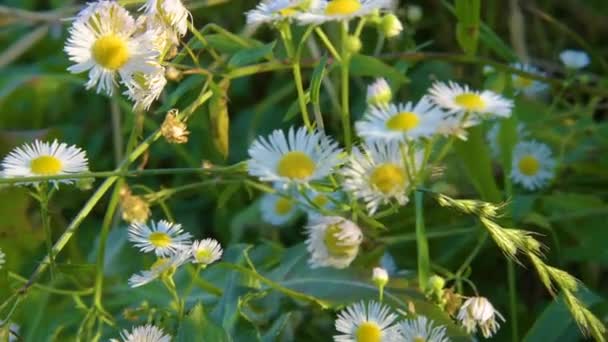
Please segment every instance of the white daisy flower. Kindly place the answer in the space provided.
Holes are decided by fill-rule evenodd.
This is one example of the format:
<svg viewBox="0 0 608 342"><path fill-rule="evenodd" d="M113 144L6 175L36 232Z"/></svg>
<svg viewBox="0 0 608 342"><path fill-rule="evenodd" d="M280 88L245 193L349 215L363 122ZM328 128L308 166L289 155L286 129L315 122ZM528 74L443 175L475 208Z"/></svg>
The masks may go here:
<svg viewBox="0 0 608 342"><path fill-rule="evenodd" d="M548 89L548 85L545 83L522 76L513 74L512 79L513 87L518 91L529 97L533 97L539 95L544 92ZM545 76L545 74L535 67L528 64L516 63L511 66L522 71L533 74L541 76Z"/></svg>
<svg viewBox="0 0 608 342"><path fill-rule="evenodd" d="M154 251L157 256L162 257L170 256L182 250L190 247L191 234L183 231L181 224L172 223L161 219L157 224L153 220L149 227L146 223L134 222L129 226L129 241L133 242L135 247L139 248L143 252L150 252Z"/></svg>
<svg viewBox="0 0 608 342"><path fill-rule="evenodd" d="M451 115L445 117L437 123L436 132L440 135L447 137L451 137L453 136L461 140L466 141L468 138L468 134L467 129L474 126L478 125L480 121L474 118L462 115Z"/></svg>
<svg viewBox="0 0 608 342"><path fill-rule="evenodd" d="M266 222L276 226L280 226L291 220L297 213L297 201L291 196L287 195L269 194L265 194L260 201L260 208L262 219Z"/></svg>
<svg viewBox="0 0 608 342"><path fill-rule="evenodd" d="M70 61L76 63L67 69L73 73L81 73L89 70L89 79L86 85L87 89L95 87L98 93L104 92L112 96L116 83L115 78L116 72L120 75L122 83L129 85L133 82L133 75L137 73L148 74L154 74L160 67L157 60L160 53L155 47L148 34L136 35L137 27L134 20L126 10L114 1L100 1L87 5L89 6L80 12L69 31L70 35L64 49L69 56Z"/></svg>
<svg viewBox="0 0 608 342"><path fill-rule="evenodd" d="M2 161L2 176L7 178L18 177L53 176L65 175L88 172L88 162L85 151L76 146L70 146L65 143L59 143L56 139L51 143L36 140L30 144L25 144L12 150ZM71 179L50 180L56 187L60 183L69 184L73 183L77 180ZM41 182L30 182L18 183L25 185L36 185Z"/></svg>
<svg viewBox="0 0 608 342"><path fill-rule="evenodd" d="M358 17L362 17L383 9L387 9L391 8L393 4L393 0L318 0L313 3L310 9L306 12L297 14L296 17L299 23L304 25L311 24L321 24L330 21L346 21Z"/></svg>
<svg viewBox="0 0 608 342"><path fill-rule="evenodd" d="M349 161L341 171L344 177L343 186L344 190L352 193L355 197L363 200L370 214L374 214L380 205L388 203L392 200L396 200L401 205L405 205L408 201L408 193L411 189L411 179L417 174L423 155L419 152L415 152L413 158L413 166L410 160L410 152L406 150L402 151L397 143L372 143L353 149ZM403 153L408 157L407 169L404 164Z"/></svg>
<svg viewBox="0 0 608 342"><path fill-rule="evenodd" d="M387 81L383 78L378 78L371 84L367 88L367 95L366 100L369 105L376 106L380 106L388 104L392 98L392 91Z"/></svg>
<svg viewBox="0 0 608 342"><path fill-rule="evenodd" d="M415 319L404 320L396 324L393 333L394 341L407 342L449 342L450 340L447 336L445 327L441 326L435 326L433 321L424 316L419 316Z"/></svg>
<svg viewBox="0 0 608 342"><path fill-rule="evenodd" d="M478 327L481 330L482 334L486 339L496 333L500 326L498 322L497 318L505 322L504 318L492 305L485 297L472 297L467 299L460 309L457 318L469 334L476 333Z"/></svg>
<svg viewBox="0 0 608 342"><path fill-rule="evenodd" d="M127 89L124 93L130 100L134 102L134 106L135 110L144 110L146 111L150 108L151 104L159 98L167 82L165 75L165 67L160 67L154 72L149 74L137 73L133 75L132 82L126 85Z"/></svg>
<svg viewBox="0 0 608 342"><path fill-rule="evenodd" d="M145 4L141 6L140 11L144 11L145 15L157 22L164 24L164 26L176 31L180 36L184 36L187 32L188 28L188 22L192 17L190 13L180 0L147 0Z"/></svg>
<svg viewBox="0 0 608 342"><path fill-rule="evenodd" d="M198 240L193 242L191 248L191 253L193 258L192 262L194 263L201 264L206 266L220 259L223 253L220 243L216 240L211 238L206 238L206 239L199 241Z"/></svg>
<svg viewBox="0 0 608 342"><path fill-rule="evenodd" d="M134 288L145 285L163 276L170 276L181 266L189 261L192 256L190 249L182 249L172 256L165 258L158 258L156 262L151 266L149 270L145 270L131 276L128 281L130 287Z"/></svg>
<svg viewBox="0 0 608 342"><path fill-rule="evenodd" d="M6 256L4 252L0 249L0 268L1 270L6 262Z"/></svg>
<svg viewBox="0 0 608 342"><path fill-rule="evenodd" d="M253 10L246 12L247 22L248 25L254 25L266 23L276 22L284 20L290 20L295 15L306 9L309 6L310 0L262 0Z"/></svg>
<svg viewBox="0 0 608 342"><path fill-rule="evenodd" d="M248 151L251 158L248 164L250 175L259 177L263 181L277 182L280 186L292 183L306 184L310 181L322 179L330 174L335 166L339 163L339 156L342 151L334 141L321 133L317 132L309 133L306 128L302 127L296 130L291 127L287 135L280 130L276 130L267 138L260 137L255 140Z"/></svg>
<svg viewBox="0 0 608 342"><path fill-rule="evenodd" d="M325 211L329 211L336 208L336 203L342 199L342 193L338 192L322 192L311 188L306 190L306 198L302 195L299 196L299 207L309 215L321 215L322 213L321 209Z"/></svg>
<svg viewBox="0 0 608 342"><path fill-rule="evenodd" d="M354 223L341 217L335 216L314 216L306 228L307 236L306 242L307 248L311 255L309 262L312 268L323 267L332 267L340 269L348 267L356 257L359 250L359 246L363 239L363 235L359 227Z"/></svg>
<svg viewBox="0 0 608 342"><path fill-rule="evenodd" d="M376 342L389 341L393 341L388 338L391 334L392 324L398 317L396 314L392 313L390 307L374 301L366 303L362 301L351 305L340 312L335 322L335 328L341 335L334 335L334 341L339 342L363 342L372 341Z"/></svg>
<svg viewBox="0 0 608 342"><path fill-rule="evenodd" d="M448 111L452 114L461 114L468 113L487 118L493 116L501 117L505 118L511 115L513 104L511 100L507 99L496 93L488 90L478 91L472 89L465 85L463 86L451 81L446 84L442 82L436 82L429 91L431 100Z"/></svg>
<svg viewBox="0 0 608 342"><path fill-rule="evenodd" d="M590 57L586 52L578 50L563 50L559 56L561 61L565 66L566 68L576 70L584 68L590 64Z"/></svg>
<svg viewBox="0 0 608 342"><path fill-rule="evenodd" d="M130 333L128 330L124 330L121 334L121 338L122 342L171 342L171 336L164 333L162 329L150 324L143 326L134 327ZM112 342L119 342L119 340L115 339L111 339Z"/></svg>
<svg viewBox="0 0 608 342"><path fill-rule="evenodd" d="M546 185L554 177L555 160L553 159L551 149L545 144L534 141L525 141L517 144L513 151L511 178L516 183L521 185L528 190L536 190Z"/></svg>
<svg viewBox="0 0 608 342"><path fill-rule="evenodd" d="M364 115L363 119L355 123L357 133L368 142L404 142L421 138L428 137L436 133L436 129L440 121L442 121L446 114L432 103L424 96L419 102L415 104L411 102L396 104L390 104L386 106L376 107L370 107Z"/></svg>
<svg viewBox="0 0 608 342"><path fill-rule="evenodd" d="M500 122L495 122L486 134L486 140L489 146L491 154L494 158L498 158L500 155L499 132L500 132ZM520 140L525 138L529 135L525 128L525 125L521 123L518 123L517 128L517 136Z"/></svg>

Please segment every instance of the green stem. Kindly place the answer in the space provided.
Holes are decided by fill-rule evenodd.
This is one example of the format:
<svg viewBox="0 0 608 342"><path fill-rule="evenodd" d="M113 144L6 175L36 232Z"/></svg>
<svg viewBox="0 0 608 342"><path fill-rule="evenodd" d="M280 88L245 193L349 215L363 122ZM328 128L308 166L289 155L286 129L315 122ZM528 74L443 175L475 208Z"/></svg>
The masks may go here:
<svg viewBox="0 0 608 342"><path fill-rule="evenodd" d="M511 259L507 259L508 290L509 294L510 304L510 315L512 338L510 339L514 342L519 341L518 326L517 300L516 276L516 272L514 264Z"/></svg>
<svg viewBox="0 0 608 342"><path fill-rule="evenodd" d="M336 61L341 62L342 58L340 54L338 53L336 49L322 29L321 27L315 27L315 32L321 40L332 56Z"/></svg>
<svg viewBox="0 0 608 342"><path fill-rule="evenodd" d="M481 231L480 236L476 245L469 255L467 257L456 273L457 278L459 278L466 270L481 250L481 249L485 243L488 237L488 233L484 231Z"/></svg>
<svg viewBox="0 0 608 342"><path fill-rule="evenodd" d="M183 317L184 311L184 303L182 299L180 297L177 291L177 289L172 277L167 277L169 278L163 279L163 282L166 287L171 294L177 306L178 320L179 321L181 321Z"/></svg>
<svg viewBox="0 0 608 342"><path fill-rule="evenodd" d="M67 295L74 296L72 295L80 296L84 296L92 294L95 290L93 288L89 288L81 290L74 290L60 289L40 284L34 284L33 287L45 292L61 295ZM28 280L18 274L9 271L8 276L11 278L23 283L27 283Z"/></svg>
<svg viewBox="0 0 608 342"><path fill-rule="evenodd" d="M416 229L416 233L418 264L418 277L420 289L424 292L428 285L428 280L430 276L430 260L428 242L425 230L423 211L423 192L419 191L415 191Z"/></svg>
<svg viewBox="0 0 608 342"><path fill-rule="evenodd" d="M350 120L349 99L349 75L350 53L347 48L348 30L348 21L343 21L341 24L341 42L342 46L341 51L342 52L341 56L342 60L341 67L341 102L342 116L341 114L343 128L345 145L347 152L350 152L352 147L351 126Z"/></svg>
<svg viewBox="0 0 608 342"><path fill-rule="evenodd" d="M47 249L47 253L49 257L49 264L51 279L55 279L55 259L52 252L53 247L52 236L52 231L51 227L50 216L48 208L50 198L48 190L48 183L41 183L39 190L40 213L43 229L45 236L45 240Z"/></svg>
<svg viewBox="0 0 608 342"><path fill-rule="evenodd" d="M293 72L294 80L296 84L296 87L298 95L298 100L302 118L306 127L311 131L314 130L311 123L309 117L306 100L306 96L304 91L301 70L299 59L299 56L295 56L295 59L292 66L293 68Z"/></svg>

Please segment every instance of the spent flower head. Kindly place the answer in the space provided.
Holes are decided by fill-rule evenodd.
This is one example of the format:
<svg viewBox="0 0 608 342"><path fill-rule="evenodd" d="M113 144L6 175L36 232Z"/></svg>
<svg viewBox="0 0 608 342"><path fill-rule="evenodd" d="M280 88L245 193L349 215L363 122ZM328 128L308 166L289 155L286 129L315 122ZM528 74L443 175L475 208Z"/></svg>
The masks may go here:
<svg viewBox="0 0 608 342"><path fill-rule="evenodd" d="M489 338L497 332L500 326L499 320L505 321L504 317L499 313L485 297L471 297L466 300L459 311L457 318L468 333L476 333L478 328L484 337Z"/></svg>
<svg viewBox="0 0 608 342"><path fill-rule="evenodd" d="M179 111L176 109L170 109L167 113L164 121L161 126L161 133L166 140L170 143L175 144L183 144L188 142L188 137L190 133L187 126L185 122L179 118Z"/></svg>

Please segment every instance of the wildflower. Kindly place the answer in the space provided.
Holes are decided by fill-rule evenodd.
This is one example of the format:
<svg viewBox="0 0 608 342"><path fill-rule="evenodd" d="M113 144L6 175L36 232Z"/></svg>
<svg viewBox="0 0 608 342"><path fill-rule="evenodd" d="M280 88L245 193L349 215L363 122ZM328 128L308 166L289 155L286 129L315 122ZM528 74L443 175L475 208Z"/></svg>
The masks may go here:
<svg viewBox="0 0 608 342"><path fill-rule="evenodd" d="M277 22L284 20L289 20L302 11L306 10L309 5L310 0L262 0L253 10L246 12L247 22L248 25L252 25Z"/></svg>
<svg viewBox="0 0 608 342"><path fill-rule="evenodd" d="M498 318L505 322L504 318L492 305L485 297L472 297L467 299L460 309L457 318L468 333L475 333L478 327L486 339L496 333L500 326L496 318Z"/></svg>
<svg viewBox="0 0 608 342"><path fill-rule="evenodd" d="M273 225L278 226L285 224L295 216L297 212L297 204L295 200L292 196L287 195L269 194L265 194L261 200L260 208L262 217L263 220Z"/></svg>
<svg viewBox="0 0 608 342"><path fill-rule="evenodd" d="M25 144L12 150L3 160L1 164L3 169L2 176L7 178L18 177L53 176L65 175L88 172L88 162L85 151L76 146L70 146L65 143L59 143L56 139L51 143L36 140L30 144ZM70 184L75 183L75 179L60 179L49 181L57 187L59 183ZM18 183L25 185L37 185L41 183L40 181Z"/></svg>
<svg viewBox="0 0 608 342"><path fill-rule="evenodd" d="M445 114L442 110L436 107L424 96L419 102L415 104L411 102L396 104L391 104L380 107L370 107L365 114L363 119L355 123L358 134L369 142L403 142L433 135L439 122L444 118Z"/></svg>
<svg viewBox="0 0 608 342"><path fill-rule="evenodd" d="M179 267L189 261L192 256L190 249L183 249L177 251L174 255L164 258L158 258L156 262L151 266L149 270L145 270L131 276L128 281L129 282L129 286L133 288L145 285L159 278L171 277Z"/></svg>
<svg viewBox="0 0 608 342"><path fill-rule="evenodd" d="M390 86L384 78L378 78L372 84L367 87L367 103L372 106L380 106L387 105L391 101L392 97L392 92Z"/></svg>
<svg viewBox="0 0 608 342"><path fill-rule="evenodd" d="M191 248L191 252L193 260L192 262L206 266L220 259L223 253L221 246L217 240L210 238L206 238L206 239L199 241L198 240L193 242Z"/></svg>
<svg viewBox="0 0 608 342"><path fill-rule="evenodd" d="M6 262L6 255L0 248L0 268L1 270Z"/></svg>
<svg viewBox="0 0 608 342"><path fill-rule="evenodd" d="M130 333L128 330L124 330L121 334L121 338L122 342L171 342L171 335L166 335L162 329L150 324L143 326L134 327ZM120 342L116 339L112 339L111 342Z"/></svg>
<svg viewBox="0 0 608 342"><path fill-rule="evenodd" d="M513 106L513 102L490 90L477 91L470 88L466 85L462 86L453 82L446 83L436 82L432 87L430 91L431 100L448 111L452 114L462 114L466 113L486 116L509 117Z"/></svg>
<svg viewBox="0 0 608 342"><path fill-rule="evenodd" d="M443 326L435 326L433 321L424 316L419 316L415 319L411 319L400 321L393 330L393 340L403 342L446 342L450 341L446 333L446 328Z"/></svg>
<svg viewBox="0 0 608 342"><path fill-rule="evenodd" d="M147 221L151 214L150 208L148 203L141 197L136 195L133 195L129 189L125 188L126 189L121 189L121 200L122 218L127 222L131 223L138 222L142 223Z"/></svg>
<svg viewBox="0 0 608 342"><path fill-rule="evenodd" d="M513 87L520 92L529 97L533 97L539 95L547 90L548 86L544 83L524 76L513 74L512 79ZM528 73L540 76L544 76L545 74L535 67L528 64L516 63L511 66L517 69Z"/></svg>
<svg viewBox="0 0 608 342"><path fill-rule="evenodd" d="M459 115L455 116L446 116L441 120L437 122L436 133L445 137L451 137L453 136L461 140L465 141L468 139L468 135L467 128L469 128L478 125L480 122L474 118L468 116Z"/></svg>
<svg viewBox="0 0 608 342"><path fill-rule="evenodd" d="M179 111L177 109L173 109L167 112L165 119L161 126L161 133L166 140L170 143L177 144L183 144L188 142L188 136L190 133L187 128L186 123L179 119L178 116Z"/></svg>
<svg viewBox="0 0 608 342"><path fill-rule="evenodd" d="M132 75L132 80L130 83L126 83L127 89L124 93L130 100L134 102L134 109L137 110L146 111L150 108L151 104L159 98L167 82L165 75L165 68L160 66L150 73L137 72Z"/></svg>
<svg viewBox="0 0 608 342"><path fill-rule="evenodd" d="M374 267L373 270L372 276L372 280L377 287L378 287L380 296L380 300L382 300L383 296L383 292L384 288L388 282L389 281L389 277L388 272L384 269L380 267Z"/></svg>
<svg viewBox="0 0 608 342"><path fill-rule="evenodd" d="M395 14L389 13L383 17L380 24L381 32L388 38L392 38L397 36L403 31L403 26L401 22Z"/></svg>
<svg viewBox="0 0 608 342"><path fill-rule="evenodd" d="M392 0L319 0L313 2L311 7L308 11L297 14L296 18L300 24L321 24L330 21L346 21L358 17L362 17L383 9L387 9L392 5Z"/></svg>
<svg viewBox="0 0 608 342"><path fill-rule="evenodd" d="M589 56L586 52L578 50L564 50L559 55L561 62L569 69L576 70L584 68L590 64L590 60Z"/></svg>
<svg viewBox="0 0 608 342"><path fill-rule="evenodd" d="M187 33L188 25L188 21L191 17L190 13L180 0L147 0L145 4L140 9L140 11L144 11L145 15L151 18L158 23L162 23L165 27L174 30L181 36L183 36Z"/></svg>
<svg viewBox="0 0 608 342"><path fill-rule="evenodd" d="M392 313L389 307L377 302L373 301L366 303L362 301L351 305L340 312L335 322L335 328L341 335L334 335L334 341L339 342L378 342L388 340L385 338L391 334L391 326L397 318L396 314Z"/></svg>
<svg viewBox="0 0 608 342"><path fill-rule="evenodd" d="M313 268L330 266L339 269L348 267L358 254L359 246L363 238L360 228L354 223L341 217L333 216L322 216L318 217L314 217L306 228L308 237L306 241L308 251L312 254L309 263Z"/></svg>
<svg viewBox="0 0 608 342"><path fill-rule="evenodd" d="M501 152L500 147L499 137L500 127L500 123L496 121L488 131L486 135L486 140L488 144L491 154L494 158L498 158ZM519 123L516 128L517 134L518 139L522 139L527 137L528 133L525 128L525 124Z"/></svg>
<svg viewBox="0 0 608 342"><path fill-rule="evenodd" d="M157 256L164 257L173 255L182 250L190 247L190 241L191 235L187 232L182 231L181 224L171 223L161 219L157 224L153 220L149 226L144 223L134 222L129 228L129 240L143 252L149 252L154 251Z"/></svg>
<svg viewBox="0 0 608 342"><path fill-rule="evenodd" d="M249 149L249 154L251 158L249 162L249 174L258 177L264 181L276 182L280 185L285 185L289 183L307 184L309 181L321 179L329 175L339 162L339 155L341 151L333 140L318 132L310 133L303 127L296 130L290 128L286 136L281 130L275 130L267 139L262 137L255 140Z"/></svg>
<svg viewBox="0 0 608 342"><path fill-rule="evenodd" d="M546 185L552 178L554 174L555 163L550 148L545 144L534 141L521 142L516 145L513 151L511 178L514 182L519 184L529 190L536 190Z"/></svg>
<svg viewBox="0 0 608 342"><path fill-rule="evenodd" d="M407 193L412 186L411 181L416 174L422 157L420 153L415 152L411 161L409 151L404 150L403 154L398 144L394 143L383 144L379 143L372 143L354 149L346 166L342 171L344 178L343 187L345 191L352 192L355 197L365 200L368 211L373 214L381 204L385 204L395 199L400 205L405 205L408 201ZM404 164L403 155L407 157L407 170Z"/></svg>
<svg viewBox="0 0 608 342"><path fill-rule="evenodd" d="M318 215L324 211L335 209L336 205L336 202L339 202L343 195L339 192L321 192L311 188L306 190L306 198L300 194L299 203L300 207L309 215Z"/></svg>

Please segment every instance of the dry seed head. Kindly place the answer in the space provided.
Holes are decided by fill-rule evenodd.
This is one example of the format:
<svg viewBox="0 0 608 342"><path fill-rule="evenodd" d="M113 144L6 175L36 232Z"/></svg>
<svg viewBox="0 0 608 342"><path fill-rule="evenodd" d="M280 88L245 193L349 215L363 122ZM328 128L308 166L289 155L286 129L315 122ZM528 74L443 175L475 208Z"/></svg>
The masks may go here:
<svg viewBox="0 0 608 342"><path fill-rule="evenodd" d="M161 126L161 133L169 143L178 144L182 144L187 143L190 132L187 129L187 125L177 117L179 112L177 109L172 109L167 112L166 118Z"/></svg>
<svg viewBox="0 0 608 342"><path fill-rule="evenodd" d="M151 214L149 205L142 197L132 194L130 190L125 186L121 191L121 201L120 203L122 211L122 219L130 223L139 222L146 222Z"/></svg>

